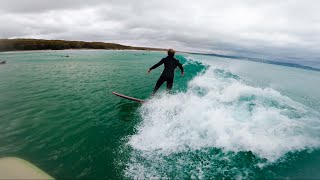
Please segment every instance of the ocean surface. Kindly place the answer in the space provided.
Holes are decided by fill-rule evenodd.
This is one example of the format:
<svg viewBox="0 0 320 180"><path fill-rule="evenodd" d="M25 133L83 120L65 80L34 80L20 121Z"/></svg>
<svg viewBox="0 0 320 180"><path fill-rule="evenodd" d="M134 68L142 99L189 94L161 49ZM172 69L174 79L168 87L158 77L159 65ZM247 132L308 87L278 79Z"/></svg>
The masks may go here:
<svg viewBox="0 0 320 180"><path fill-rule="evenodd" d="M167 55L164 52L131 51L69 50L63 51L0 52L0 60L6 60L8 64L0 65L0 157L15 156L28 160L57 179L67 178L98 179L109 178L114 179L170 178L265 179L273 179L277 178L300 179L320 178L320 71L212 56L189 54L177 54L176 58L185 66L185 77L181 76L178 67L172 93L166 93L164 84L157 96L151 96L154 85L164 67L160 67L147 75L147 69ZM144 105L114 96L112 91L147 100Z"/></svg>

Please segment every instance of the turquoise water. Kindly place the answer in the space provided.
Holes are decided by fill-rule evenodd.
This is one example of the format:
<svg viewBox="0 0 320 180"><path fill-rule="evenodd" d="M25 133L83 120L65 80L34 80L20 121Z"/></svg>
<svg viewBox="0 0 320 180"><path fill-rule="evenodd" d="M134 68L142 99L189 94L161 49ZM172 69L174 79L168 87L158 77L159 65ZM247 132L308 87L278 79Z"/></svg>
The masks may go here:
<svg viewBox="0 0 320 180"><path fill-rule="evenodd" d="M320 72L283 66L197 55L180 54L176 56L184 65L186 74L183 78L177 70L172 94L166 94L163 87L161 92L155 97L150 97L154 85L162 69L158 68L147 75L146 70L166 55L162 52L128 51L39 51L37 52L20 52L0 53L0 59L7 60L7 64L0 66L0 156L17 156L28 160L56 178L91 178L95 179L108 178L144 178L157 177L180 178L265 178L269 179L280 178L320 178L320 93ZM143 105L113 96L112 90L149 101Z"/></svg>

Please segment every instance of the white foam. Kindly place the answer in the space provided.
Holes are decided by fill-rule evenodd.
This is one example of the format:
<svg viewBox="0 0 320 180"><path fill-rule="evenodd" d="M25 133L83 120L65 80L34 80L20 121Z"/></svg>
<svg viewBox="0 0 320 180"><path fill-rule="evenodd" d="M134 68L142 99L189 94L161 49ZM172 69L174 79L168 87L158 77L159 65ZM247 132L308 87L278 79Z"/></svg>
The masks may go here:
<svg viewBox="0 0 320 180"><path fill-rule="evenodd" d="M247 85L239 80L232 78L221 77L216 73L216 69L211 67L206 73L198 76L191 81L187 92L173 95L168 95L164 94L151 100L142 106L141 113L143 120L136 134L131 137L128 143L135 149L145 153L157 151L166 154L174 153L188 150L209 147L213 147L220 148L226 151L250 151L259 156L273 162L288 152L308 148L320 147L320 136L315 136L317 128L312 126L316 125L319 129L319 113L315 112L272 89L264 89Z"/></svg>
<svg viewBox="0 0 320 180"><path fill-rule="evenodd" d="M182 169L194 169L189 172L190 177L199 178L208 177L208 173L215 173L219 178L219 173L230 172L226 177L237 178L250 176L251 169L237 169L236 163L229 167L220 166L219 162L225 162L224 158L229 158L227 154L243 151L248 151L265 160L257 162L256 166L262 168L266 164L265 159L269 163L275 162L289 152L320 147L320 113L292 100L271 88L263 88L255 87L244 82L237 76L225 70L209 67L206 72L201 73L188 83L188 90L184 93L179 93L172 95L162 94L153 98L140 108L142 122L138 125L136 134L130 137L127 144L133 149L129 165L125 172L127 176L138 178L156 178L170 176L167 172L175 171L180 177L184 174ZM209 158L205 156L208 149L221 149L226 155L211 154ZM194 152L200 157L200 161L192 159ZM178 161L173 165L165 169L172 161ZM183 153L182 157L175 157L178 153ZM209 166L218 167L211 171ZM211 178L216 175L210 174ZM231 164L236 162L228 162Z"/></svg>

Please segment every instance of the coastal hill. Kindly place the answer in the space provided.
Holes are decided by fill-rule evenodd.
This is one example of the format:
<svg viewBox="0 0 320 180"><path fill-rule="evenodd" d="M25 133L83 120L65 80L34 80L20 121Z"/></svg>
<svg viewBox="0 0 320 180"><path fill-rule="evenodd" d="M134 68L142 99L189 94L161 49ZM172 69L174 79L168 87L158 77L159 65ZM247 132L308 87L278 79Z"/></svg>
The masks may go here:
<svg viewBox="0 0 320 180"><path fill-rule="evenodd" d="M166 49L155 48L141 47L135 47L112 43L96 42L73 41L57 40L53 40L33 39L0 39L0 51L6 51L27 50L55 50L76 49L96 49L117 50L150 50L161 51Z"/></svg>

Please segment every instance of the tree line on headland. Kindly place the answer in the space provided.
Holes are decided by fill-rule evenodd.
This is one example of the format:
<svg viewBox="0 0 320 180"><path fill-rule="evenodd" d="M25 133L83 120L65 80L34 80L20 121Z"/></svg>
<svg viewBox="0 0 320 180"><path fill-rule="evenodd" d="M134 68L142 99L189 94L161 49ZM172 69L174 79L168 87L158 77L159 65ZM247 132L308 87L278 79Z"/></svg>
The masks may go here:
<svg viewBox="0 0 320 180"><path fill-rule="evenodd" d="M33 39L0 39L0 51L6 51L27 50L55 50L76 49L96 49L117 50L155 50L159 51L164 49L157 48L137 47L127 46L119 44L114 43L94 42L75 41L57 40L53 40Z"/></svg>

